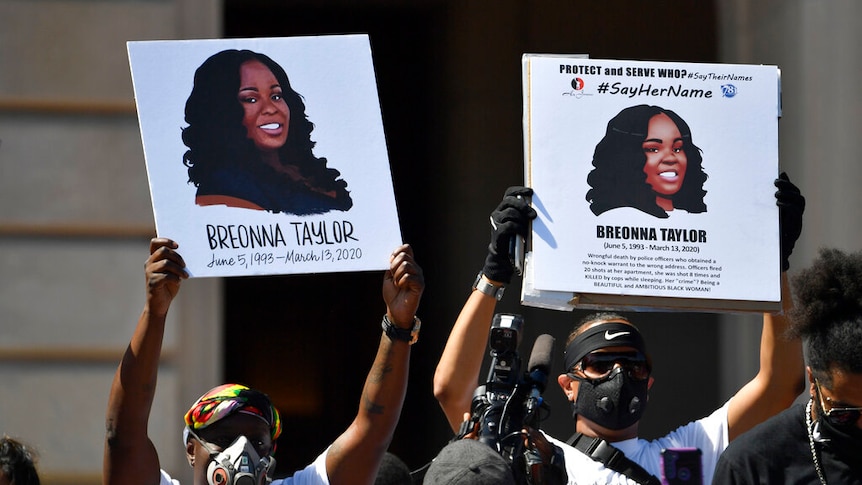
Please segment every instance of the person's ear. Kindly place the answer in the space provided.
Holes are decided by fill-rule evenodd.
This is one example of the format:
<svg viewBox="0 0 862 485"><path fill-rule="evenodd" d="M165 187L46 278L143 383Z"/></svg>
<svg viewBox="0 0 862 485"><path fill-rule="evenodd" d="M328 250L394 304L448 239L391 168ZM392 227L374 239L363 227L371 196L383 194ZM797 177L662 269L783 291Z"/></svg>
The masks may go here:
<svg viewBox="0 0 862 485"><path fill-rule="evenodd" d="M559 385L562 389L566 396L569 401L573 400L574 391L572 388L572 384L574 380L566 374L560 374L557 379Z"/></svg>
<svg viewBox="0 0 862 485"><path fill-rule="evenodd" d="M651 388L654 383L654 377L650 376L648 379L648 390L651 389Z"/></svg>
<svg viewBox="0 0 862 485"><path fill-rule="evenodd" d="M815 378L811 369L810 366L806 366L806 374L808 379L809 385L809 395L813 397L816 392L815 385Z"/></svg>
<svg viewBox="0 0 862 485"><path fill-rule="evenodd" d="M195 460L195 445L193 439L189 439L186 443L186 457L189 464L193 469Z"/></svg>

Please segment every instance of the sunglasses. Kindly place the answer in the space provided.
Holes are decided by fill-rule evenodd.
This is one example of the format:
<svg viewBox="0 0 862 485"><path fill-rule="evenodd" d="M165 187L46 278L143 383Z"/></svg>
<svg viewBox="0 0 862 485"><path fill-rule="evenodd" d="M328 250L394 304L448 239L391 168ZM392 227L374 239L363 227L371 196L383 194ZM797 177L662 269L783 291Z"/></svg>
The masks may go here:
<svg viewBox="0 0 862 485"><path fill-rule="evenodd" d="M645 355L640 352L633 351L631 352L595 352L587 355L575 366L574 371L579 372L585 377L592 380L601 380L610 378L615 368L618 368L627 373L628 376L636 380L644 380L649 377L651 370Z"/></svg>
<svg viewBox="0 0 862 485"><path fill-rule="evenodd" d="M832 407L826 411L826 404L820 388L819 382L815 378L815 387L822 410L829 421L835 425L844 426L855 425L862 415L862 407ZM831 401L831 398L826 396L825 401Z"/></svg>
<svg viewBox="0 0 862 485"><path fill-rule="evenodd" d="M231 446L240 436L216 436L211 439L206 440L202 438L189 427L189 434L205 448L209 454L216 455ZM274 452L274 447L268 447L263 440L249 440L255 450L259 456L264 457L271 456Z"/></svg>

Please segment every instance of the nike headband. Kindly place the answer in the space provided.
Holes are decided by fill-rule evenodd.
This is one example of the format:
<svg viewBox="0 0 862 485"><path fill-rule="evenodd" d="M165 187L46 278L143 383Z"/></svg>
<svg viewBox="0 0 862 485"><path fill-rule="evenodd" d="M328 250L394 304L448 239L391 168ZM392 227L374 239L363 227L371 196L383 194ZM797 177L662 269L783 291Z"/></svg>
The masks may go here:
<svg viewBox="0 0 862 485"><path fill-rule="evenodd" d="M587 355L596 350L608 347L631 347L647 356L645 344L641 334L634 326L618 322L608 322L596 325L581 333L567 346L564 357L566 373L568 372Z"/></svg>

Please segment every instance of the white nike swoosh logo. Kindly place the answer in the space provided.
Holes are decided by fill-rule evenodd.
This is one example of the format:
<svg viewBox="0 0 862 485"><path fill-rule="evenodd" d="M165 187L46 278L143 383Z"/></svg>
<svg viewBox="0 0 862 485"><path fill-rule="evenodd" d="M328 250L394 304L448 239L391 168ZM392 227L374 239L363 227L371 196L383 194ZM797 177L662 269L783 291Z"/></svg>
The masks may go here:
<svg viewBox="0 0 862 485"><path fill-rule="evenodd" d="M618 332L614 333L610 333L610 331L606 331L605 334L605 339L608 340L612 340L617 337L623 335L627 335L631 333L627 331Z"/></svg>

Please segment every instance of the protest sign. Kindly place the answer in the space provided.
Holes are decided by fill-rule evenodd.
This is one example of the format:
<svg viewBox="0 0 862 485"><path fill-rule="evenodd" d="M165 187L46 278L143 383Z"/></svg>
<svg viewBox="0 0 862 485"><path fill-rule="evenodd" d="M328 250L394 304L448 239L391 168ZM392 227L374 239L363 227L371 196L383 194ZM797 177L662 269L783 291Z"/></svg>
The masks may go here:
<svg viewBox="0 0 862 485"><path fill-rule="evenodd" d="M388 268L388 256L401 239L369 41L366 35L308 36L310 37L128 42L128 50L158 236L177 240L191 276L226 276L375 270Z"/></svg>
<svg viewBox="0 0 862 485"><path fill-rule="evenodd" d="M591 59L575 56L527 54L523 58L525 161L525 182L536 191L531 203L539 214L533 225L522 298L524 304L563 309L586 307L676 308L692 310L766 311L780 308L780 256L778 218L773 182L778 173L778 119L780 115L780 76L776 66L678 63Z"/></svg>

